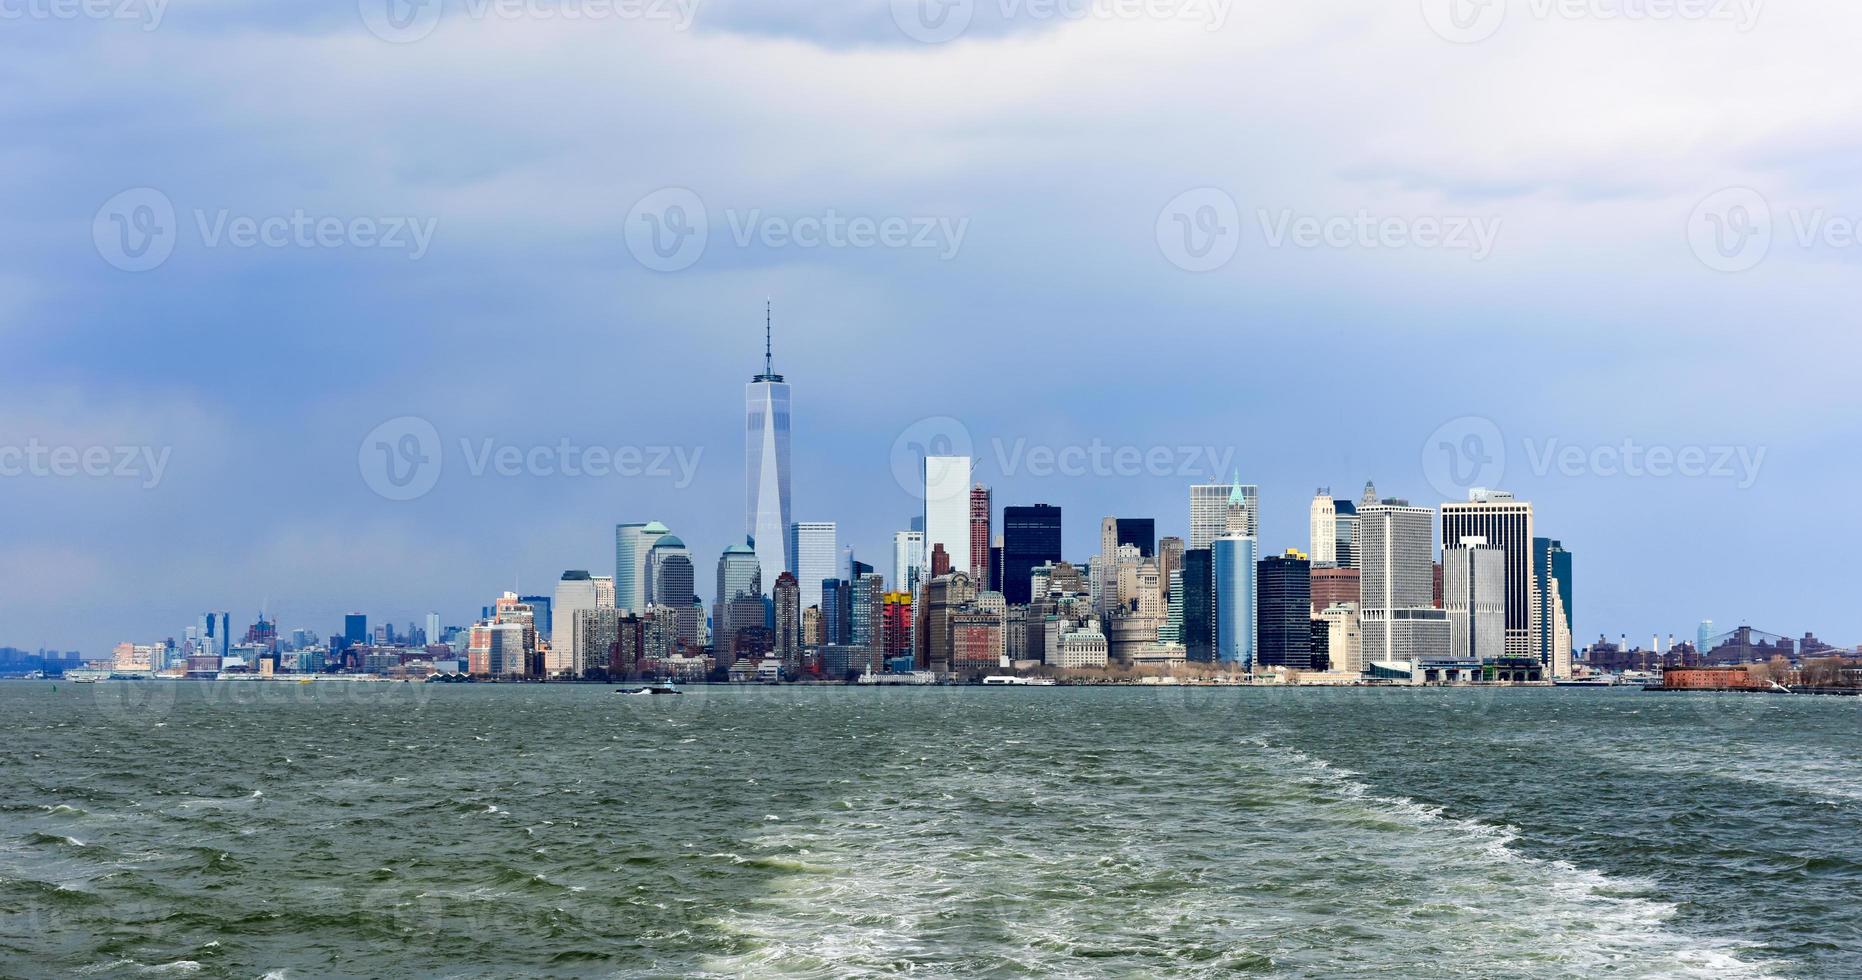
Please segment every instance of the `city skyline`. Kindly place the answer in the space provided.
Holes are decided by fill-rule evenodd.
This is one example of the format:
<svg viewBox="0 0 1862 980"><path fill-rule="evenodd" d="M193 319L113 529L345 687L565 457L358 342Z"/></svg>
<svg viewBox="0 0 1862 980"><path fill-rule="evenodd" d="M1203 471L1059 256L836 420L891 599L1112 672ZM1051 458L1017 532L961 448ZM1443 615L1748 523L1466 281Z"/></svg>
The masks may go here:
<svg viewBox="0 0 1862 980"><path fill-rule="evenodd" d="M1852 481L1858 398L1843 369L1861 354L1845 250L1800 244L1797 225L1856 213L1844 117L1851 73L1803 91L1766 64L1838 64L1828 47L1862 11L1828 9L1814 25L1781 15L1746 33L1713 23L1514 22L1482 44L1447 44L1412 4L1283 5L1247 12L1220 32L1178 23L982 23L948 45L903 36L884 3L809 10L708 4L681 35L655 22L589 32L539 20L450 18L422 43L384 44L348 9L193 10L143 34L102 25L18 23L16 57L27 69L9 127L34 161L4 193L0 306L10 327L0 447L127 448L135 476L0 478L0 506L29 516L0 545L0 583L16 609L0 643L94 648L207 604L327 623L353 605L463 619L490 582L546 593L564 568L608 569L603 527L655 514L705 557L737 538L744 504L742 385L759 372L759 308L776 301L782 373L796 387L792 518L833 519L856 552L881 555L919 503L894 479L887 453L925 419L961 418L997 504L1051 502L1083 517L1149 513L1180 536L1183 485L1243 478L1261 488L1263 548L1298 545L1312 486L1377 485L1416 502L1453 499L1432 481L1471 475L1535 501L1586 565L1582 618L1638 636L1709 618L1862 640L1862 614L1842 601L1843 549L1800 549L1801 502ZM235 245L200 228L297 214L410 219L434 231L426 252ZM1029 450L1092 446L1212 446L1233 458L1184 477L1095 480L1033 475ZM1291 222L1370 218L1500 221L1492 252L1298 243ZM1689 242L1690 217L1728 188L1751 188L1769 203L1775 235L1763 263L1736 273L1709 266ZM447 465L424 496L387 500L355 472L359 449L379 425L406 417L426 422ZM968 225L958 249L801 247L769 230L828 213ZM634 447L669 476L629 479L471 473L488 449L551 447ZM98 252L113 198L146 187L172 205L181 239L159 267L129 272ZM679 86L622 133L589 104L516 105L502 94L564 83L589 91L640 91L692 70L678 50L712 62L718 86ZM697 218L708 215L709 244L682 270L630 249L644 216ZM1174 214L1230 216L1243 235L1224 264L1204 270L1168 238ZM328 92L394 92L364 124L333 110L278 124L306 78ZM164 570L103 602L84 599L118 567ZM1434 111L1439 83L1421 64L1469 81L1470 106ZM1820 515L1832 541L1862 540L1862 516L1837 506ZM100 54L130 40L164 71L130 73ZM46 88L51 64L93 62L90 83ZM169 122L132 131L88 121L120 112ZM905 104L875 93L938 91L958 78L949 99ZM1336 88L1346 66L1383 80L1372 92ZM1237 65L1275 98L1234 99ZM1064 553L1087 554L1093 530L1074 521ZM1631 90L1656 111L1598 111ZM1004 71L1038 37L1038 72ZM1558 72L1569 63L1617 65L1620 77ZM307 35L341 48L342 58L306 56ZM597 177L586 160L641 161ZM1759 109L1789 90L1789 119Z"/></svg>
<svg viewBox="0 0 1862 980"><path fill-rule="evenodd" d="M1074 550L1080 537L1095 538L1118 525L1121 538L1129 528L1142 524L1153 543L1161 533L1179 536L1194 546L1197 534L1214 534L1209 543L1240 528L1251 532L1253 555L1256 561L1277 556L1282 549L1305 550L1310 544L1312 531L1318 527L1308 500L1304 508L1263 505L1260 485L1244 481L1240 466L1233 466L1226 482L1201 477L1187 487L1188 497L1178 524L1172 516L1107 519L1105 527L1097 532L1079 520L1062 524L1063 538L1060 560L1072 561L1084 568L1098 548L1092 543L1084 546L1092 550ZM989 526L1007 527L1009 510L1027 512L1030 507L1050 506L1065 510L1065 505L1050 505L1048 501L1003 501L986 479L986 466L993 460L979 453L972 456L920 456L918 497L927 501L942 500L947 533L958 552L951 567L968 572L973 557L962 551L975 543L978 494L984 499L995 498L987 512ZM750 505L747 520L753 524L758 520L759 503L773 487L786 486L790 477L788 470L789 440L787 403L791 386L773 370L770 351L770 307L765 304L763 369L746 388L750 396L750 425L746 428L744 482ZM795 572L797 535L824 535L823 544L804 545L808 566L817 572L825 567L822 547L833 551L833 577L846 578L846 555L861 554L881 560L871 563L885 573L887 590L904 588L896 579L897 535L918 532L900 528L890 532L884 547L857 548L840 538L838 521L791 520L779 538L783 543L782 560ZM647 563L655 542L673 533L665 522L655 519L614 524L614 574L610 577L624 611L641 612L649 601ZM1490 501L1513 501L1513 493L1496 488L1470 487L1468 499L1417 502L1411 509L1431 511L1429 535L1441 538L1435 546L1438 560L1445 558L1444 549L1451 540L1459 540L1470 525L1458 515L1452 524L1444 518L1488 507ZM1113 446L1095 439L1087 444L1066 447L1055 454L1054 473L1037 480L1068 486L1102 482L1114 485L1157 481L1156 475L1066 476L1060 457L1071 453L1081 465L1111 467L1122 452L1128 459L1135 447ZM892 446L895 468L899 449L918 447L926 423L930 423L945 446L974 441L975 437L961 421L947 416L933 416L915 423L899 435ZM1568 637L1573 647L1584 647L1595 636L1607 640L1650 632L1605 625L1593 631L1590 623L1580 619ZM781 391L773 398L783 405L780 450L776 441L763 442L775 429L765 430L759 411L773 386ZM1531 547L1533 502L1521 500L1527 520L1514 534L1527 542L1527 549L1512 558L1513 572L1527 568L1538 556ZM689 554L692 578L705 582L714 559L697 549L688 549L679 537L670 538L682 554ZM436 615L432 609L449 605L478 608L454 598L427 607L383 617L385 622L424 622ZM1538 653L1527 644L1537 632L1521 628L1509 628L1508 654ZM1280 520L1268 520L1268 527L1289 525L1302 518L1305 526L1296 530L1304 537L1268 538L1272 532L1261 530L1264 512ZM1169 453L1172 465L1199 452L1206 462L1233 458L1213 447L1193 447L1195 452L1180 454L1177 446ZM1654 635L1676 634L1686 636L1686 628L1709 617L1653 627ZM1818 623L1786 623L1785 635L1795 635L1794 631L1814 631L1823 636L1826 629ZM1366 479L1360 509L1370 499L1394 499L1373 488L1374 479ZM1509 599L1510 613L1538 616L1541 609L1525 610L1523 595ZM705 594L702 588L696 591L706 610L712 612L725 597ZM805 598L820 595L820 577L799 585ZM919 555L922 572L930 567L933 542L926 540ZM903 520L914 528L925 525L931 508L911 515ZM741 539L729 542L722 551L753 545L753 537L746 533ZM442 613L440 620L450 626L470 622L473 617L469 613L450 619ZM764 487L756 474L780 472L780 476ZM1588 566L1583 581L1576 589L1580 596L1591 586ZM999 438L991 447L997 450L994 462L1001 464L1004 445ZM1566 529L1565 537L1583 541L1581 529ZM1013 447L1016 454L1026 454L1029 448L1024 439ZM294 628L316 630L317 622L293 623ZM780 493L780 510L789 510L788 493ZM1740 619L1736 623L1769 628L1770 624ZM59 650L72 645L55 641L44 646ZM520 594L538 590L528 587L520 589L514 584L511 590ZM779 460L781 469L775 471L763 464ZM763 579L763 593L768 596L772 580ZM755 550L759 564L767 564L760 548ZM135 632L136 642L155 638ZM635 563L632 572L624 566L624 557ZM570 657L571 651L557 651L555 658ZM109 645L124 641L126 635L117 635ZM700 534L706 536L717 532L700 527ZM626 603L630 594L639 600L631 606ZM559 623L560 636L570 631ZM964 462L960 469L950 469L958 461ZM803 601L802 608L819 604ZM487 597L496 589L487 585ZM209 600L208 605L225 605ZM844 547L833 547L838 540ZM562 577L559 571L551 580Z"/></svg>

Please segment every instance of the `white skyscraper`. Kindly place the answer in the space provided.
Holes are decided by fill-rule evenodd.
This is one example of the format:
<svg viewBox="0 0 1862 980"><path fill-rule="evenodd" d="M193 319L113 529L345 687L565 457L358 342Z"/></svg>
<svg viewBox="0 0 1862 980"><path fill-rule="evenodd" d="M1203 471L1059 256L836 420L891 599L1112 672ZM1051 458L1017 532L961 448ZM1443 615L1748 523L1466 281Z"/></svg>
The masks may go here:
<svg viewBox="0 0 1862 980"><path fill-rule="evenodd" d="M820 606L822 599L822 583L824 579L836 578L838 558L837 529L835 522L796 522L790 526L790 539L788 545L790 572L796 575L800 597L799 609Z"/></svg>
<svg viewBox="0 0 1862 980"><path fill-rule="evenodd" d="M1533 570L1534 524L1533 505L1503 491L1476 488L1470 491L1468 501L1444 503L1441 514L1441 546L1447 548L1467 537L1480 537L1505 554L1505 654L1511 657L1540 657L1538 638L1540 612L1537 595L1537 579Z"/></svg>
<svg viewBox="0 0 1862 980"><path fill-rule="evenodd" d="M575 623L577 610L593 610L599 606L599 598L596 581L586 570L572 570L564 572L556 588L551 604L551 650L546 662L546 670L552 674L571 671L576 663Z"/></svg>
<svg viewBox="0 0 1862 980"><path fill-rule="evenodd" d="M923 531L897 531L894 536L895 552L895 568L891 586L896 591L910 593L914 590L926 561Z"/></svg>
<svg viewBox="0 0 1862 980"><path fill-rule="evenodd" d="M1459 660L1495 660L1505 655L1505 552L1489 545L1482 536L1463 537L1457 546L1442 551L1444 608L1450 627L1450 656Z"/></svg>
<svg viewBox="0 0 1862 980"><path fill-rule="evenodd" d="M613 578L615 596L614 607L636 614L643 612L651 600L647 587L647 564L650 551L660 538L670 533L668 528L661 522L619 524L616 528L616 566Z"/></svg>
<svg viewBox="0 0 1862 980"><path fill-rule="evenodd" d="M791 567L786 551L788 529L791 523L790 476L790 386L773 369L769 313L766 306L766 347L765 370L746 386L746 488L747 494L746 535L757 556L765 589L772 586L779 575Z"/></svg>
<svg viewBox="0 0 1862 980"><path fill-rule="evenodd" d="M1312 564L1332 566L1337 564L1337 520L1336 507L1329 488L1320 488L1311 502L1309 524L1309 557Z"/></svg>
<svg viewBox="0 0 1862 980"><path fill-rule="evenodd" d="M1259 539L1258 486L1240 484L1238 473L1233 484L1217 484L1193 485L1190 489L1190 517L1191 535L1188 547L1192 549L1207 549L1215 539L1231 533L1229 526L1229 509L1232 498L1237 501L1246 519L1246 526L1233 532Z"/></svg>
<svg viewBox="0 0 1862 980"><path fill-rule="evenodd" d="M426 617L426 643L432 645L442 642L440 618L436 612L429 612Z"/></svg>
<svg viewBox="0 0 1862 980"><path fill-rule="evenodd" d="M1358 506L1362 544L1360 622L1362 648L1365 662L1413 662L1430 658L1447 658L1449 651L1449 632L1445 612L1434 608L1433 566L1434 510L1395 501Z"/></svg>
<svg viewBox="0 0 1862 980"><path fill-rule="evenodd" d="M971 564L970 533L970 497L972 461L969 457L947 456L926 456L922 466L924 497L924 567L928 568L932 554L940 544L949 558L951 570L968 572Z"/></svg>

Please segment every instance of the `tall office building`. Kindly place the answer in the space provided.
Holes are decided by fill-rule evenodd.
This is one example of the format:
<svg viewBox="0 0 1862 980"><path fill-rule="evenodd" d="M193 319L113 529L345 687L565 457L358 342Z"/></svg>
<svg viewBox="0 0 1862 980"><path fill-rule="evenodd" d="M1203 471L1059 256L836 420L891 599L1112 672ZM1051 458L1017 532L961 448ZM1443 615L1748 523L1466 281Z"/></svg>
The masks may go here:
<svg viewBox="0 0 1862 980"><path fill-rule="evenodd" d="M686 569L691 567L689 550L680 537L667 533L654 539L644 557L639 598L642 608L653 605L674 605L690 602L692 585L683 581L670 581L671 568L682 560Z"/></svg>
<svg viewBox="0 0 1862 980"><path fill-rule="evenodd" d="M918 616L919 668L943 672L950 670L952 661L951 620L961 608L976 599L977 591L967 573L957 571L929 579L925 587L924 609Z"/></svg>
<svg viewBox="0 0 1862 980"><path fill-rule="evenodd" d="M366 614L352 613L344 615L344 638L347 646L367 646L370 641ZM230 621L223 619L221 623L221 631L219 635L223 638L223 642L230 642Z"/></svg>
<svg viewBox="0 0 1862 980"><path fill-rule="evenodd" d="M839 551L836 522L797 522L789 527L788 559L800 591L801 608L820 606L822 600L820 583L824 579L836 577Z"/></svg>
<svg viewBox="0 0 1862 980"><path fill-rule="evenodd" d="M441 643L443 639L439 615L435 612L429 612L426 616L426 644L431 645ZM297 645L302 646L299 642Z"/></svg>
<svg viewBox="0 0 1862 980"><path fill-rule="evenodd" d="M758 558L763 582L772 584L780 573L791 568L786 552L786 533L791 524L791 481L790 477L791 387L774 371L769 309L766 305L766 338L765 369L746 386L746 535Z"/></svg>
<svg viewBox="0 0 1862 980"><path fill-rule="evenodd" d="M1495 661L1505 655L1505 553L1478 536L1463 537L1454 547L1444 547L1442 554L1444 608L1450 627L1450 656L1455 660Z"/></svg>
<svg viewBox="0 0 1862 980"><path fill-rule="evenodd" d="M1208 548L1215 539L1229 533L1238 533L1258 539L1259 528L1258 501L1258 486L1240 484L1238 473L1233 484L1193 485L1190 489L1190 517L1191 531L1189 548ZM1244 520L1240 526L1231 531L1230 506L1238 507Z"/></svg>
<svg viewBox="0 0 1862 980"><path fill-rule="evenodd" d="M689 550L679 537L668 534L658 539L648 556L647 569L648 592L646 598L656 615L668 615L674 619L674 641L687 648L700 646L700 629L704 614L696 596L696 569Z"/></svg>
<svg viewBox="0 0 1862 980"><path fill-rule="evenodd" d="M843 646L850 645L852 605L851 593L852 587L850 582L836 578L824 580L821 584L822 592L821 617L822 645Z"/></svg>
<svg viewBox="0 0 1862 980"><path fill-rule="evenodd" d="M1338 564L1337 547L1337 509L1329 488L1319 488L1310 506L1309 525L1310 562L1314 566L1330 566Z"/></svg>
<svg viewBox="0 0 1862 980"><path fill-rule="evenodd" d="M989 581L989 546L991 530L992 501L990 488L977 484L971 488L969 500L969 541L970 557L968 568L973 581L982 587Z"/></svg>
<svg viewBox="0 0 1862 980"><path fill-rule="evenodd" d="M972 460L968 457L948 456L926 456L922 462L925 549L928 558L940 545L952 568L967 573L971 566L970 541L970 500Z"/></svg>
<svg viewBox="0 0 1862 980"><path fill-rule="evenodd" d="M800 590L795 573L785 571L777 580L772 591L775 625L774 652L777 658L782 661L785 670L793 671L800 664L801 634L801 615Z"/></svg>
<svg viewBox="0 0 1862 980"><path fill-rule="evenodd" d="M547 639L553 637L553 616L554 604L552 596L530 595L521 595L519 601L530 606L533 611L534 622L539 636Z"/></svg>
<svg viewBox="0 0 1862 980"><path fill-rule="evenodd" d="M1215 654L1215 596L1214 573L1210 548L1186 550L1183 555L1182 580L1183 608L1181 642L1185 646L1187 659L1194 662L1213 662Z"/></svg>
<svg viewBox="0 0 1862 980"><path fill-rule="evenodd" d="M597 609L594 579L587 571L576 568L562 573L551 608L551 627L549 631L549 659L544 665L549 673L566 673L577 670L575 656L575 614L582 609Z"/></svg>
<svg viewBox="0 0 1862 980"><path fill-rule="evenodd" d="M1441 514L1441 544L1445 549L1468 537L1479 537L1505 553L1506 628L1505 650L1508 657L1539 657L1540 651L1537 634L1538 614L1535 577L1533 573L1533 508L1530 502L1516 500L1511 493L1477 488L1470 491L1467 502L1444 503Z"/></svg>
<svg viewBox="0 0 1862 980"><path fill-rule="evenodd" d="M1210 549L1214 581L1216 633L1216 661L1252 671L1255 663L1258 632L1256 584L1256 540L1237 533L1215 538Z"/></svg>
<svg viewBox="0 0 1862 980"><path fill-rule="evenodd" d="M1572 555L1556 540L1535 536L1533 568L1536 581L1536 593L1539 610L1537 638L1539 660L1552 677L1569 677L1573 632L1572 581Z"/></svg>
<svg viewBox="0 0 1862 980"><path fill-rule="evenodd" d="M883 597L883 655L889 670L903 658L905 663L897 664L909 670L916 664L912 662L912 619L913 597L909 592L890 592Z"/></svg>
<svg viewBox="0 0 1862 980"><path fill-rule="evenodd" d="M613 580L615 596L613 607L636 613L643 611L650 600L645 579L649 553L659 539L671 532L665 525L656 522L617 524L615 534L616 559Z"/></svg>
<svg viewBox="0 0 1862 980"><path fill-rule="evenodd" d="M1306 556L1295 550L1284 555L1265 558L1257 565L1257 659L1263 667L1283 667L1294 670L1309 670L1313 668L1313 619L1311 614L1310 563Z"/></svg>
<svg viewBox="0 0 1862 980"><path fill-rule="evenodd" d="M742 611L734 605L745 599L760 598L763 593L760 556L746 544L735 544L724 549L717 564L715 605L713 614L714 632L713 644L719 654L728 660L737 628L744 625Z"/></svg>
<svg viewBox="0 0 1862 980"><path fill-rule="evenodd" d="M1360 567L1359 555L1361 546L1361 532L1356 502L1335 498L1333 519L1335 531L1335 545L1334 560L1338 567L1356 569Z"/></svg>
<svg viewBox="0 0 1862 980"><path fill-rule="evenodd" d="M1157 545L1155 519L1151 518L1131 519L1119 518L1115 519L1114 546L1132 545L1137 547L1141 558L1155 557Z"/></svg>
<svg viewBox="0 0 1862 980"><path fill-rule="evenodd" d="M875 673L883 669L884 651L884 622L886 589L883 575L869 571L862 573L850 583L848 610L848 642L853 645L867 648L870 652L870 663Z"/></svg>
<svg viewBox="0 0 1862 980"><path fill-rule="evenodd" d="M1000 588L1008 605L1027 605L1031 600L1031 579L1034 568L1062 561L1062 508L1045 504L1005 507L1003 513L1003 549Z"/></svg>
<svg viewBox="0 0 1862 980"><path fill-rule="evenodd" d="M908 530L896 532L894 536L894 574L892 583L895 588L908 594L915 591L927 562L923 530Z"/></svg>
<svg viewBox="0 0 1862 980"><path fill-rule="evenodd" d="M1434 607L1433 508L1410 506L1406 501L1389 500L1356 508L1361 523L1360 626L1364 659L1368 662L1414 662L1424 659L1444 659L1449 654L1449 635L1445 612Z"/></svg>

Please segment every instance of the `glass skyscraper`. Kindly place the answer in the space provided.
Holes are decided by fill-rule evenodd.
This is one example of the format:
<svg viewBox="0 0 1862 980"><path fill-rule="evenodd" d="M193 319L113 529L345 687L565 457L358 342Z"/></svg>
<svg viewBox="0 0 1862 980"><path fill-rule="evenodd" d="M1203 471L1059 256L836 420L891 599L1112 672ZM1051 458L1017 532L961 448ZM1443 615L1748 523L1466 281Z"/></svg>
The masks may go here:
<svg viewBox="0 0 1862 980"><path fill-rule="evenodd" d="M1313 664L1310 571L1310 560L1293 554L1265 558L1258 564L1258 663L1264 666L1279 666L1297 670L1310 670Z"/></svg>
<svg viewBox="0 0 1862 980"><path fill-rule="evenodd" d="M938 546L942 547L953 571L961 571L968 575L971 569L970 553L971 535L970 522L971 458L955 456L925 456L922 462L925 550L927 564Z"/></svg>
<svg viewBox="0 0 1862 980"><path fill-rule="evenodd" d="M1030 506L1010 506L1003 509L1003 532L1002 565L999 586L1008 605L1027 605L1031 600L1031 578L1034 569L1048 563L1059 563L1062 559L1062 508L1043 504Z"/></svg>
<svg viewBox="0 0 1862 980"><path fill-rule="evenodd" d="M1237 665L1251 671L1255 662L1258 623L1256 608L1256 539L1240 535L1226 535L1212 540L1210 548L1214 579L1216 632L1216 659L1225 664Z"/></svg>
<svg viewBox="0 0 1862 980"><path fill-rule="evenodd" d="M800 608L820 607L822 600L821 581L838 575L838 557L837 528L835 522L798 522L790 525L787 549L789 569L797 579L800 596Z"/></svg>
<svg viewBox="0 0 1862 980"><path fill-rule="evenodd" d="M746 533L762 571L762 581L770 584L790 566L787 550L787 534L791 521L790 437L791 433L790 386L773 369L773 358L766 310L766 369L746 386Z"/></svg>

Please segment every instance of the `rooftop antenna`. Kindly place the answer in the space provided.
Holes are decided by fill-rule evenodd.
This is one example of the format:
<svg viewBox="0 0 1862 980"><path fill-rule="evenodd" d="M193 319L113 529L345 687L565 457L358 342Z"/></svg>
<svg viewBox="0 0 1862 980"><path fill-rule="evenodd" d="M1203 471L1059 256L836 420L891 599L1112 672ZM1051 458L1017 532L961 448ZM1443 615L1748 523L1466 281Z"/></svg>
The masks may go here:
<svg viewBox="0 0 1862 980"><path fill-rule="evenodd" d="M766 335L765 368L764 373L755 377L752 382L770 382L781 383L784 379L773 371L773 332L772 328L773 316L773 301L766 299Z"/></svg>

